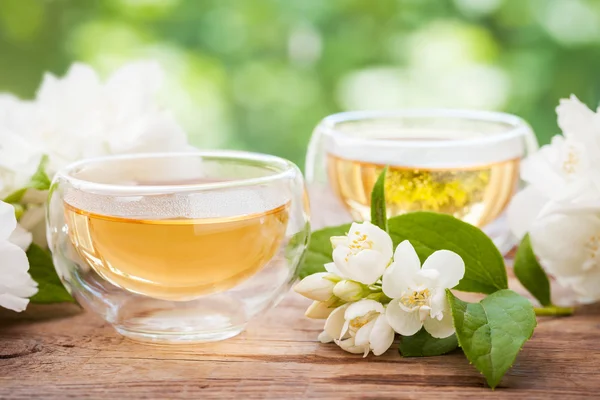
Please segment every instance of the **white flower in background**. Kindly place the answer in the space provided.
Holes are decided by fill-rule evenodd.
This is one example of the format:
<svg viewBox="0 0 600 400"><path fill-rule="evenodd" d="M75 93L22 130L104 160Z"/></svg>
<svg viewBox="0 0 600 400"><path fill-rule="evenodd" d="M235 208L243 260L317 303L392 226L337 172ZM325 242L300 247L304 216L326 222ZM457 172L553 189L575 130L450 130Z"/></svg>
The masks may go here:
<svg viewBox="0 0 600 400"><path fill-rule="evenodd" d="M31 122L32 114L32 108L31 104L21 101L15 97L8 95L0 95L0 200L4 198L26 185L38 166L42 153L37 143L30 143L23 135Z"/></svg>
<svg viewBox="0 0 600 400"><path fill-rule="evenodd" d="M546 271L553 275L560 285L572 289L580 303L590 303L600 300L600 204L597 204L595 209L565 207L538 219L533 223L529 233L533 249Z"/></svg>
<svg viewBox="0 0 600 400"><path fill-rule="evenodd" d="M28 272L29 264L27 257L23 249L29 246L30 237L22 229L18 229L13 206L0 201L0 306L19 312L24 310L29 302L28 298L37 293L37 285L32 279ZM18 245L13 243L14 240Z"/></svg>
<svg viewBox="0 0 600 400"><path fill-rule="evenodd" d="M353 223L347 236L330 237L334 249L333 254L334 263L324 265L328 272L341 277L368 285L375 283L381 276L390 262L393 254L393 244L389 235L380 228L368 222Z"/></svg>
<svg viewBox="0 0 600 400"><path fill-rule="evenodd" d="M181 151L189 149L186 136L171 114L158 105L156 97L163 81L163 72L158 64L153 62L134 62L115 71L104 84L90 66L74 63L62 79L46 73L35 100L34 124L31 129L24 133L27 139L40 144L45 153L49 156L51 173L71 162L81 159L98 156L124 153Z"/></svg>
<svg viewBox="0 0 600 400"><path fill-rule="evenodd" d="M364 299L357 302L341 306L334 310L327 319L324 331L319 337L320 342L333 341L346 351L355 354L362 354L366 357L371 350L377 356L382 354L389 349L393 342L395 333L386 320L384 306L377 301Z"/></svg>
<svg viewBox="0 0 600 400"><path fill-rule="evenodd" d="M452 251L444 250L437 251L430 255L421 268L419 257L410 242L405 240L396 249L393 262L383 276L382 284L383 292L393 300L388 304L386 312L387 321L395 331L404 336L412 336L424 327L431 336L438 338L446 338L455 332L453 324L449 303L446 296L446 289L455 287L463 277L465 272L465 265L461 257Z"/></svg>
<svg viewBox="0 0 600 400"><path fill-rule="evenodd" d="M574 204L596 202L600 201L600 115L590 110L574 96L569 99L562 99L557 109L558 121L564 136L557 135L552 140L551 144L544 146L523 160L521 167L521 177L529 186L515 195L508 209L508 220L512 230L519 239L528 231L535 220L555 206L553 203L569 202Z"/></svg>
<svg viewBox="0 0 600 400"><path fill-rule="evenodd" d="M158 104L157 96L163 81L163 72L156 62L134 62L115 71L104 83L90 66L74 63L64 77L60 78L46 73L34 101L22 101L10 95L0 95L0 199L4 199L27 184L38 166L42 155L48 155L49 161L46 173L51 177L59 169L74 161L92 157L125 153L185 151L190 149L185 134L170 113ZM37 201L29 202L27 196L20 203L25 206L25 211L20 221L22 226L33 233L34 243L46 247L43 204ZM38 197L43 199L47 193L42 193Z"/></svg>
<svg viewBox="0 0 600 400"><path fill-rule="evenodd" d="M339 280L339 278L331 274L325 272L323 273L316 273L306 277L294 287L295 291L303 296L312 300L324 302L330 300L333 295L333 290L336 284Z"/></svg>

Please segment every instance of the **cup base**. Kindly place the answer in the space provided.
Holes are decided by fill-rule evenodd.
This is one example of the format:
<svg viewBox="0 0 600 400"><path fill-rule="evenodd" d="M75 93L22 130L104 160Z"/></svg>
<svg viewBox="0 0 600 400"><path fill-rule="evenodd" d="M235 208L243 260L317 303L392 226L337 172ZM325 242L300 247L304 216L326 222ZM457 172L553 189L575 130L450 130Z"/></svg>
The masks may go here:
<svg viewBox="0 0 600 400"><path fill-rule="evenodd" d="M123 335L133 340L160 344L197 343L217 341L229 338L242 332L248 319L244 313L242 303L222 292L189 302L172 302L147 298L132 298L121 306L116 318L109 318L116 330Z"/></svg>
<svg viewBox="0 0 600 400"><path fill-rule="evenodd" d="M163 332L141 331L131 329L117 326L114 327L120 334L134 341L162 345L195 344L220 341L234 337L244 331L245 325L241 326L235 326L225 329L213 331L187 332Z"/></svg>

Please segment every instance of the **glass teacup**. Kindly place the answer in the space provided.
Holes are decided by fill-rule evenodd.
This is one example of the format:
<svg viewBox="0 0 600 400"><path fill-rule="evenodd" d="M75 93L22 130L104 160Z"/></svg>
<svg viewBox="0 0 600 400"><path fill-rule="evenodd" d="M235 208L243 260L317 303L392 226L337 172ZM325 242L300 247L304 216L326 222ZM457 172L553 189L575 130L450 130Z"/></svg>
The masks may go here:
<svg viewBox="0 0 600 400"><path fill-rule="evenodd" d="M310 143L306 161L306 172L309 195L313 204L318 204L313 214L313 227L318 228L347 222L368 220L370 216L370 195L375 181L385 166L389 166L385 183L387 214L391 217L412 211L431 211L449 214L481 228L491 237L502 252L506 253L514 244L503 217L505 209L519 185L519 165L522 158L537 148L536 138L528 124L517 116L494 112L433 109L429 110L374 111L349 112L332 115L324 119L316 128Z"/></svg>
<svg viewBox="0 0 600 400"><path fill-rule="evenodd" d="M69 166L57 174L52 185L48 209L48 239L57 271L66 287L83 306L99 314L124 335L137 340L167 343L221 340L240 333L250 319L275 305L290 288L309 236L309 214L302 175L295 165L278 157L242 152L212 151L208 152L127 155L82 161Z"/></svg>

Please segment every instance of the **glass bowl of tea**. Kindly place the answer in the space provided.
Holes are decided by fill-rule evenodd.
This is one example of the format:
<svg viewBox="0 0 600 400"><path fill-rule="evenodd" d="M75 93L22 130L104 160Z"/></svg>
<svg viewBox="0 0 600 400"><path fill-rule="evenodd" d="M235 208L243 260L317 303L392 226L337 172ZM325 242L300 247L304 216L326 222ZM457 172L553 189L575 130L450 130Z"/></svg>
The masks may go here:
<svg viewBox="0 0 600 400"><path fill-rule="evenodd" d="M103 317L122 334L135 340L159 343L183 343L222 340L240 333L252 318L275 306L293 284L309 235L309 212L302 174L294 164L278 157L244 152L208 151L201 152L127 155L87 160L70 165L56 175L50 190L47 225L48 239L56 269L63 283L80 304Z"/></svg>
<svg viewBox="0 0 600 400"><path fill-rule="evenodd" d="M364 111L339 113L327 117L316 127L309 145L306 162L306 174L309 196L312 204L320 204L313 211L313 228L370 219L371 190L384 167L389 166L385 181L387 218L413 211L428 211L450 214L485 231L504 255L516 244L508 229L504 212L512 197L520 185L519 165L522 158L537 148L536 138L528 124L517 116L496 112L443 109L408 109L396 111Z"/></svg>

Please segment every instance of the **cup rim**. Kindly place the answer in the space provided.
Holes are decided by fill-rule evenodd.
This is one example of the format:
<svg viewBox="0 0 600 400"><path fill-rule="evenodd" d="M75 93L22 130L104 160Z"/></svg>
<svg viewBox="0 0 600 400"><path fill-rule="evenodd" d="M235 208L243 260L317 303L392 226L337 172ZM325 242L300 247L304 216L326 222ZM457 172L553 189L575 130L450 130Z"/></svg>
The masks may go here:
<svg viewBox="0 0 600 400"><path fill-rule="evenodd" d="M296 176L298 168L293 162L277 156L254 152L227 150L195 150L194 151L168 152L132 153L89 158L77 161L67 165L56 173L52 185L62 178L70 184L75 189L90 193L119 195L126 194L164 194L176 192L191 192L224 189L265 184ZM221 182L178 184L128 185L96 182L89 180L78 178L72 175L74 171L87 165L123 160L148 159L160 159L170 157L195 157L228 160L233 161L252 161L257 162L266 169L272 169L274 173L266 176L251 178L237 179Z"/></svg>
<svg viewBox="0 0 600 400"><path fill-rule="evenodd" d="M367 110L342 112L330 115L323 119L320 128L333 139L346 141L356 146L377 144L384 147L403 148L445 148L462 147L473 145L493 144L522 137L533 133L527 122L523 119L515 115L496 111L457 109L447 108L409 108L397 110ZM411 138L400 141L396 140L354 137L350 136L336 128L338 124L346 122L363 121L380 118L452 118L495 123L503 123L510 127L505 131L492 134L466 138L458 138L450 140L438 140Z"/></svg>

